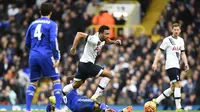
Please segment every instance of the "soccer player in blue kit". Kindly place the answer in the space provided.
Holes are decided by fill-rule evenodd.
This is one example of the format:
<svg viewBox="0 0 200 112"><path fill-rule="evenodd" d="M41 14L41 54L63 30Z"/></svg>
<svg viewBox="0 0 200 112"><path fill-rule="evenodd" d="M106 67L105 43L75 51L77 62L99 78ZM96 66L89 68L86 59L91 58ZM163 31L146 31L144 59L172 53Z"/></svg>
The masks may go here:
<svg viewBox="0 0 200 112"><path fill-rule="evenodd" d="M101 103L94 101L87 97L78 95L77 90L75 89L65 95L62 99L64 104L73 112L131 112L132 110L132 106L129 106L121 110L117 110L110 107L105 104L106 103ZM55 100L55 96L51 96L50 98L49 96L49 100L50 102L46 108L46 112L54 112L54 106L56 102ZM73 77L68 77L67 80L68 85L70 82L70 80L73 80Z"/></svg>
<svg viewBox="0 0 200 112"><path fill-rule="evenodd" d="M58 47L57 36L57 29L58 31L57 25L54 21L50 20L52 13L53 8L53 4L49 3L43 3L40 8L41 18L38 19L32 22L28 28L27 32L26 33L26 42L25 40L26 48L30 49L29 58L30 78L30 83L27 89L26 94L26 112L30 112L31 110L31 104L38 82L39 79L45 77L50 77L54 84L54 94L56 101L55 108L56 112L60 112L61 110L61 99L62 95L60 79L57 67L58 67L60 58L60 52Z"/></svg>

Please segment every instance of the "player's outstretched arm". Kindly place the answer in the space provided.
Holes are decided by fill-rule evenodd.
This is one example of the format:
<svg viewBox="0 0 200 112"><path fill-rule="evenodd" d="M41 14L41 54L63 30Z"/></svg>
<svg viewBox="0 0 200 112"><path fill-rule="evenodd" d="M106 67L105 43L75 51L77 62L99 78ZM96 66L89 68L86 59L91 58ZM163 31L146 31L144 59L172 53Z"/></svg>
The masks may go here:
<svg viewBox="0 0 200 112"><path fill-rule="evenodd" d="M189 67L187 58L185 52L183 52L185 51L181 52L181 56L183 60L184 64L184 68L186 71L189 70Z"/></svg>
<svg viewBox="0 0 200 112"><path fill-rule="evenodd" d="M156 54L154 60L154 61L152 65L152 69L155 70L157 69L157 64L159 60L161 53L162 52L161 49L159 49Z"/></svg>
<svg viewBox="0 0 200 112"><path fill-rule="evenodd" d="M81 39L85 39L88 35L87 33L79 32L77 32L77 33L74 40L72 47L70 50L71 53L74 54L76 53L76 50L77 46L79 43Z"/></svg>
<svg viewBox="0 0 200 112"><path fill-rule="evenodd" d="M121 45L121 40L117 39L119 40L112 40L108 38L106 41L106 44L114 44Z"/></svg>

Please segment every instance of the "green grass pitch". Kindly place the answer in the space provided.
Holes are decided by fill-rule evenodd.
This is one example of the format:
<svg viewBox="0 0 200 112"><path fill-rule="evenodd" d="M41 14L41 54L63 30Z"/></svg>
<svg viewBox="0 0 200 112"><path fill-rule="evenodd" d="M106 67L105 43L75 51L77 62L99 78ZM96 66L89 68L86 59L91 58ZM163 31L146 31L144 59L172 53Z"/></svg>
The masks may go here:
<svg viewBox="0 0 200 112"><path fill-rule="evenodd" d="M155 111L158 112L175 112L175 110L157 110L159 111ZM182 111L185 112L200 112L200 109L199 111L197 110L189 110L187 111ZM1 112L25 112L23 111L0 111ZM136 110L134 111L134 109L132 112L145 112L141 110ZM44 111L40 111L42 110L38 111L31 111L34 112L46 112ZM68 111L66 112L70 112L72 111Z"/></svg>

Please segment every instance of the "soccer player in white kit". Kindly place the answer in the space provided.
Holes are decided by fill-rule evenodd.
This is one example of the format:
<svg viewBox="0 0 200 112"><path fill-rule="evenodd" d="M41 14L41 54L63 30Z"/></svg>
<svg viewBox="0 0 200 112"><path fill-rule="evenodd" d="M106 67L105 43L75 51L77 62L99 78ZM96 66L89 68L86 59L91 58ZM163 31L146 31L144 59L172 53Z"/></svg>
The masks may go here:
<svg viewBox="0 0 200 112"><path fill-rule="evenodd" d="M93 35L89 35L85 33L79 32L77 33L71 49L71 53L74 54L75 54L77 46L81 39L83 39L87 42L86 43L83 54L79 62L78 66L78 70L75 76L74 81L72 84L66 85L63 89L63 93L68 93L74 89L76 89L80 87L84 82L87 78L96 77L103 77L101 80L99 85L95 93L91 98L92 100L96 100L102 93L102 92L112 78L112 76L111 72L104 68L100 66L95 64L96 56L97 58L98 53L100 53L102 47L106 44L121 44L121 40L115 40L117 41L111 40L109 39L110 29L108 26L104 25L102 25L99 29L99 31Z"/></svg>
<svg viewBox="0 0 200 112"><path fill-rule="evenodd" d="M153 61L152 69L155 70L157 69L157 64L162 51L164 51L166 54L166 59L165 66L166 72L171 82L170 81L171 86L163 92L160 96L152 100L157 104L158 104L164 99L168 97L173 93L174 93L175 102L176 106L176 110L177 112L181 112L182 111L181 100L181 93L180 74L180 59L182 58L186 72L189 68L187 58L185 53L184 40L179 35L181 31L180 26L179 24L175 23L172 26L172 35L169 36L165 38L160 46L160 48L157 52L155 56L154 63Z"/></svg>

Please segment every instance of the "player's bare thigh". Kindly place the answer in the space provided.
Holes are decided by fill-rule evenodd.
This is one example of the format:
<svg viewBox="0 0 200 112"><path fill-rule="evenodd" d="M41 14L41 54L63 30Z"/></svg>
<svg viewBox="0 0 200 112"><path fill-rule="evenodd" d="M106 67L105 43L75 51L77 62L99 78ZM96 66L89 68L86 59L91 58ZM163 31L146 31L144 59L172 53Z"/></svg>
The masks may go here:
<svg viewBox="0 0 200 112"><path fill-rule="evenodd" d="M77 81L73 80L75 81L72 83L73 88L78 88L85 82L83 80Z"/></svg>
<svg viewBox="0 0 200 112"><path fill-rule="evenodd" d="M98 76L103 77L108 77L110 79L114 78L113 77L111 72L105 68L104 67L103 72Z"/></svg>
<svg viewBox="0 0 200 112"><path fill-rule="evenodd" d="M181 86L181 82L179 81L177 81L173 83L170 85L170 87L173 91L175 87L176 87L180 88Z"/></svg>

